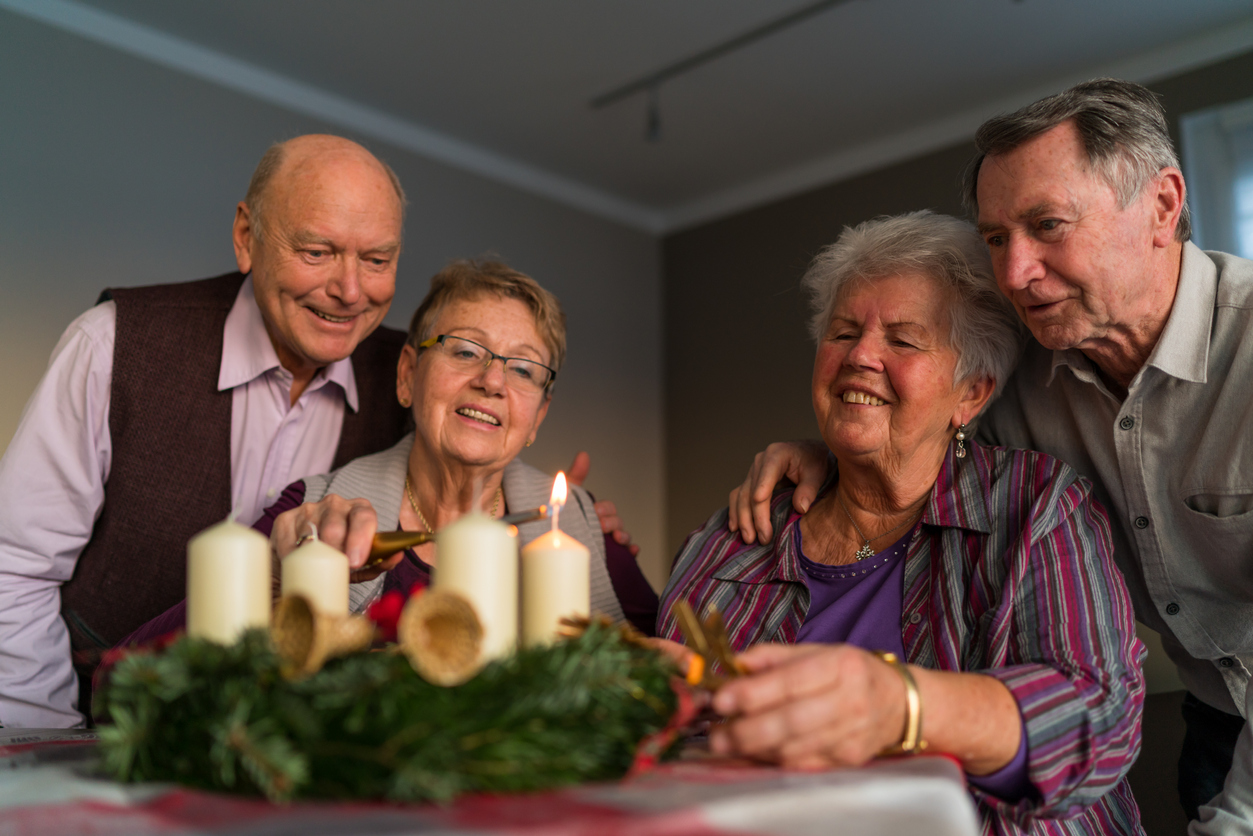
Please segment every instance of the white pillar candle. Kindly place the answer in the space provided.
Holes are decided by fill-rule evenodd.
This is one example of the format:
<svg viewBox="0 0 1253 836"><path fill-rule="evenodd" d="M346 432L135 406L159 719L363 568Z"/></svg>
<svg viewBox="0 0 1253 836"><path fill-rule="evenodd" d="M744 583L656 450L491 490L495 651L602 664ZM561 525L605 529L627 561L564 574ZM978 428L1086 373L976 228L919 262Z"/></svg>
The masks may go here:
<svg viewBox="0 0 1253 836"><path fill-rule="evenodd" d="M433 587L460 593L470 602L482 624L484 633L482 647L483 659L490 660L505 657L516 651L518 618L518 558L516 528L499 522L480 512L474 512L441 529L436 536L436 561L433 573Z"/></svg>
<svg viewBox="0 0 1253 836"><path fill-rule="evenodd" d="M590 552L581 543L559 530L547 532L524 546L521 553L522 597L522 642L524 647L551 643L557 639L560 619L569 616L586 617L590 616Z"/></svg>
<svg viewBox="0 0 1253 836"><path fill-rule="evenodd" d="M345 554L318 539L314 527L311 539L291 552L282 560L281 573L281 595L299 594L307 598L317 612L330 615L347 615L349 607L349 562Z"/></svg>
<svg viewBox="0 0 1253 836"><path fill-rule="evenodd" d="M212 640L224 644L233 644L245 629L269 626L271 607L271 582L270 547L267 539L252 529L228 520L197 533L188 543L186 620L188 635Z"/></svg>

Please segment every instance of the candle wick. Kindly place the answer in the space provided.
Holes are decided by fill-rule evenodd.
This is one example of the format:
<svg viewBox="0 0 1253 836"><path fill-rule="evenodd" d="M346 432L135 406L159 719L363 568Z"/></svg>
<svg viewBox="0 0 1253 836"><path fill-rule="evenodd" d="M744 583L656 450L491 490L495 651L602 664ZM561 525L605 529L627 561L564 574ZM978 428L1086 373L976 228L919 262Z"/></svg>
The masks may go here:
<svg viewBox="0 0 1253 836"><path fill-rule="evenodd" d="M558 519L561 506L554 503L551 517L552 521L552 532L555 534L558 530Z"/></svg>
<svg viewBox="0 0 1253 836"><path fill-rule="evenodd" d="M314 541L318 541L318 531L316 525L311 522L307 522L308 532L307 539Z"/></svg>
<svg viewBox="0 0 1253 836"><path fill-rule="evenodd" d="M225 520L228 522L234 523L242 510L242 503L234 507L230 512Z"/></svg>

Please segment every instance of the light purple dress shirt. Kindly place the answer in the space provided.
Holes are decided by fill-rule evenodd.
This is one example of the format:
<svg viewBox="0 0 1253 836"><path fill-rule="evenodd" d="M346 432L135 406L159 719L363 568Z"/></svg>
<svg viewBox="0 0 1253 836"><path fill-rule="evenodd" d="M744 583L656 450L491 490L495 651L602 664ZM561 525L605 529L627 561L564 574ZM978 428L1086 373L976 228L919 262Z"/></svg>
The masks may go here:
<svg viewBox="0 0 1253 836"><path fill-rule="evenodd" d="M0 462L0 725L7 727L71 727L83 723L76 708L77 682L71 663L68 632L60 616L60 585L71 578L79 555L89 540L104 501L112 454L108 422L116 312L113 302L105 302L84 313L71 324L54 349L48 369L25 408L19 427ZM291 374L282 367L266 332L250 278L244 282L224 325L224 344L218 391L232 390L232 501L240 520L252 521L293 480L330 470L346 407L357 410L357 391L350 359L338 361L321 370L294 405L290 403Z"/></svg>

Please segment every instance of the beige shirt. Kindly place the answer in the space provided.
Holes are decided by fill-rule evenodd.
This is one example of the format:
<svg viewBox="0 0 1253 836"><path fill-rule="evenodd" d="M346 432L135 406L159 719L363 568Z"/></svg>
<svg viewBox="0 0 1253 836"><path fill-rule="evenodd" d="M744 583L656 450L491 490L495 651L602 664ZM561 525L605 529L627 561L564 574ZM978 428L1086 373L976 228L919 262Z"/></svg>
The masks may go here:
<svg viewBox="0 0 1253 836"><path fill-rule="evenodd" d="M1253 262L1220 253L1206 253L1190 243L1185 245L1176 299L1161 338L1122 401L1105 386L1091 361L1078 350L1048 351L1033 340L1004 393L981 420L980 437L991 443L1039 450L1058 457L1092 480L1110 517L1117 562L1124 574L1140 621L1158 631L1187 688L1204 702L1233 714L1245 712L1245 690L1253 664Z"/></svg>

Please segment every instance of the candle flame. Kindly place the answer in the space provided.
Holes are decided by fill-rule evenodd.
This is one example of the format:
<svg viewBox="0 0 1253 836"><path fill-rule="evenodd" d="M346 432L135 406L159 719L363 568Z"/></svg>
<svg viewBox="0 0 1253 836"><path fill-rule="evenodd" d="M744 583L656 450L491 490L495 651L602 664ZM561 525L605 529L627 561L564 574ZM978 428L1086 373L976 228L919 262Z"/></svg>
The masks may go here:
<svg viewBox="0 0 1253 836"><path fill-rule="evenodd" d="M559 471L555 480L551 495L550 504L554 506L554 511L558 509L565 504L568 492L566 478L564 472Z"/></svg>
<svg viewBox="0 0 1253 836"><path fill-rule="evenodd" d="M550 514L552 522L551 529L554 533L558 531L558 522L560 510L565 503L567 498L567 484L564 472L559 471L555 479L550 501Z"/></svg>

